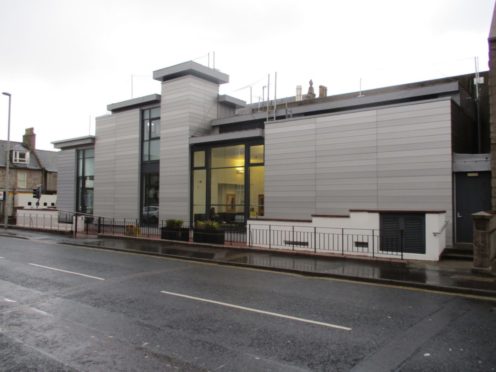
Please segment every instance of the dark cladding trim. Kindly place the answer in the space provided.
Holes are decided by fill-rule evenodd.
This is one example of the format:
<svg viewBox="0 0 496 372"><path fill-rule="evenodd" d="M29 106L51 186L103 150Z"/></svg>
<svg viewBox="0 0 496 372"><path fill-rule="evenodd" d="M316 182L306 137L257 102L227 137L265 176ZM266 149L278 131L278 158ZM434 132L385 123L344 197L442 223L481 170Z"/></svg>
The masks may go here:
<svg viewBox="0 0 496 372"><path fill-rule="evenodd" d="M255 221L265 221L284 222L292 222L311 223L312 221L313 220L309 220L289 219L285 219L267 218L251 218L248 220Z"/></svg>
<svg viewBox="0 0 496 372"><path fill-rule="evenodd" d="M254 129L252 130L248 130L235 132L231 132L213 135L202 136L198 137L190 137L190 145L218 142L224 141L241 140L252 138L264 137L264 129Z"/></svg>
<svg viewBox="0 0 496 372"><path fill-rule="evenodd" d="M318 214L320 215L312 215L312 217L321 218L350 218L350 215L332 215L334 214L328 215L322 215Z"/></svg>
<svg viewBox="0 0 496 372"><path fill-rule="evenodd" d="M115 103L107 105L107 110L113 112L133 108L137 106L141 106L154 103L160 103L162 97L158 94L149 95Z"/></svg>
<svg viewBox="0 0 496 372"><path fill-rule="evenodd" d="M444 210L392 210L370 209L350 209L350 212L358 212L379 213L402 213L423 214L439 214L446 213L446 211Z"/></svg>
<svg viewBox="0 0 496 372"><path fill-rule="evenodd" d="M208 67L192 61L181 63L173 66L160 69L153 72L153 79L160 81L165 81L188 75L192 75L218 84L229 83L229 75Z"/></svg>

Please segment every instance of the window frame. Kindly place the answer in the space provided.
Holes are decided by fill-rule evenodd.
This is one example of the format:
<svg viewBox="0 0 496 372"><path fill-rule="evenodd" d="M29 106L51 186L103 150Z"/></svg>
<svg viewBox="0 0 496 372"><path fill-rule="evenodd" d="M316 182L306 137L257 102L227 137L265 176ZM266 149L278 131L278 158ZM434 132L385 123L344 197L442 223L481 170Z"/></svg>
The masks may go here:
<svg viewBox="0 0 496 372"><path fill-rule="evenodd" d="M30 157L29 156L29 151L13 150L11 152L11 157L12 163L19 164L28 164L29 162ZM22 157L20 156L23 155Z"/></svg>
<svg viewBox="0 0 496 372"><path fill-rule="evenodd" d="M140 127L141 131L141 137L140 155L142 163L150 162L159 161L160 157L160 135L161 129L160 106L145 108L141 110L141 123ZM152 146L152 143L158 143L158 157L153 159L150 158ZM151 124L158 121L158 132L156 128ZM157 112L159 116L154 116L152 112Z"/></svg>
<svg viewBox="0 0 496 372"><path fill-rule="evenodd" d="M16 180L17 188L24 189L28 188L27 187L27 172L18 170L16 176ZM20 182L22 178L23 178L23 183ZM19 177L22 175L23 177Z"/></svg>
<svg viewBox="0 0 496 372"><path fill-rule="evenodd" d="M263 162L250 163L250 151L252 146L265 145L264 138L253 138L241 140L224 141L213 143L198 144L190 146L190 222L193 227L194 221L194 193L193 173L195 170L206 169L206 187L205 208L207 216L211 206L211 196L212 158L211 160L212 149L222 147L241 145L245 145L244 154L244 220L245 224L250 215L250 166L265 166L265 146L264 149L264 157ZM204 151L205 155L205 161L203 166L194 166L194 153L198 151ZM237 168L235 167L215 167L215 169Z"/></svg>
<svg viewBox="0 0 496 372"><path fill-rule="evenodd" d="M86 148L76 149L76 191L75 210L80 213L93 214L94 208L94 187L86 187L86 178L88 178L94 182L95 177L95 173L94 169L95 165L95 151L94 147L90 147ZM88 212L88 205L84 205L84 211L81 201L85 190L92 190L93 195L92 204L90 207L91 213ZM93 159L93 174L87 174L86 171L86 159ZM91 155L88 156L89 151L91 151Z"/></svg>
<svg viewBox="0 0 496 372"><path fill-rule="evenodd" d="M140 181L139 212L139 218L142 223L150 223L151 221L146 218L144 214L145 207L150 207L150 205L144 205L147 201L144 194L146 190L146 179L153 174L157 174L158 178L158 204L157 202L158 212L160 214L160 154L161 112L160 106L156 106L142 107L140 114ZM150 159L152 143L158 143L158 158ZM156 130L152 124L154 121L158 121L158 130ZM159 215L158 214L156 223L158 227L159 219Z"/></svg>

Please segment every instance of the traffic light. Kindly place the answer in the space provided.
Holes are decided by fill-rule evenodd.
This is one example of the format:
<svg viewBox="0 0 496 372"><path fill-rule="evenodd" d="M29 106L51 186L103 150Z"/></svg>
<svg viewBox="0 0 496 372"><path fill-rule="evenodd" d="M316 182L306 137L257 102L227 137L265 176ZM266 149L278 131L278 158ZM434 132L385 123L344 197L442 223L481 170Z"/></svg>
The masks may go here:
<svg viewBox="0 0 496 372"><path fill-rule="evenodd" d="M41 197L41 186L37 186L37 187L33 189L33 195L32 193L33 198L38 199L38 201Z"/></svg>

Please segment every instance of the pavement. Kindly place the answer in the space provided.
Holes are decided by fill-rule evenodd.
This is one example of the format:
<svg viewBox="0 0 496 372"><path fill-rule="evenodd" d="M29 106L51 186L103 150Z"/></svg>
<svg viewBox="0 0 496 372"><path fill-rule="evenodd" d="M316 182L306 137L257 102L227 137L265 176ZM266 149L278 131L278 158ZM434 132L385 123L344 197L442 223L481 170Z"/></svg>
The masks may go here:
<svg viewBox="0 0 496 372"><path fill-rule="evenodd" d="M361 259L338 256L319 256L311 254L298 254L285 252L261 250L170 241L109 236L102 237L86 236L75 239L67 235L36 232L16 229L0 230L0 236L8 236L18 238L43 241L53 241L57 243L95 248L163 256L218 264L292 273L307 276L324 277L414 288L480 297L496 300L496 275L492 273L480 273L472 271L472 261L456 259L444 259L437 262Z"/></svg>

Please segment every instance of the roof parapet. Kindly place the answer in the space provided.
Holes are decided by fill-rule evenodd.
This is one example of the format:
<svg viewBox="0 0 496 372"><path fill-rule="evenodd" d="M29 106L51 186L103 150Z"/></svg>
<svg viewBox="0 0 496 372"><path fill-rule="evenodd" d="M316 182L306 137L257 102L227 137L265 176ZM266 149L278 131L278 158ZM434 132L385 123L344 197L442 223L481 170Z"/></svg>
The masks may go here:
<svg viewBox="0 0 496 372"><path fill-rule="evenodd" d="M242 108L247 106L246 102L240 99L227 95L219 95L218 98L218 102L235 108Z"/></svg>
<svg viewBox="0 0 496 372"><path fill-rule="evenodd" d="M57 149L67 149L71 148L89 146L93 146L95 143L95 136L91 135L87 135L89 136L85 136L74 138L64 140L54 141L53 140L52 145Z"/></svg>
<svg viewBox="0 0 496 372"><path fill-rule="evenodd" d="M229 75L192 61L187 62L181 63L173 66L160 69L153 72L153 79L160 81L165 81L188 75L192 75L217 84L229 83Z"/></svg>
<svg viewBox="0 0 496 372"><path fill-rule="evenodd" d="M131 108L136 106L140 106L148 104L159 103L162 97L158 94L153 94L145 96L134 98L127 100L107 105L107 110L112 112Z"/></svg>

